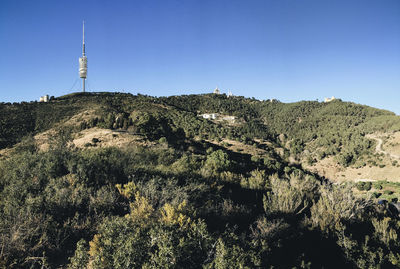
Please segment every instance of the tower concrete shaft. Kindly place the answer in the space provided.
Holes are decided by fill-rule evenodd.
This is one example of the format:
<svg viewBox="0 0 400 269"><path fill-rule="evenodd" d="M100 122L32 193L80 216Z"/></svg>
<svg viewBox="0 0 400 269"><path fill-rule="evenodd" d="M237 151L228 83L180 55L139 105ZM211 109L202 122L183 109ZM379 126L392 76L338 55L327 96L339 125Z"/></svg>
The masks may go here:
<svg viewBox="0 0 400 269"><path fill-rule="evenodd" d="M87 77L87 58L85 52L85 38L84 25L84 21L83 24L83 37L82 42L83 40L82 47L82 57L79 58L79 74L83 81L82 88L83 92L85 92L85 81Z"/></svg>

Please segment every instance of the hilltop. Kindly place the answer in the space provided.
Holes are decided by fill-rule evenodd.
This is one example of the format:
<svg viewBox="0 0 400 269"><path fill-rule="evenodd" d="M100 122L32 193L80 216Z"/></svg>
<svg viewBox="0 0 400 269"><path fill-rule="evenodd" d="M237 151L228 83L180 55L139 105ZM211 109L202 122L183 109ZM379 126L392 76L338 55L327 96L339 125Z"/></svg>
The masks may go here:
<svg viewBox="0 0 400 269"><path fill-rule="evenodd" d="M50 99L49 103L0 103L0 225L1 243L0 266L6 267L117 268L211 268L266 267L335 268L396 267L400 262L398 236L400 232L398 213L393 207L399 194L399 156L400 118L391 112L336 99L330 102L304 101L286 104L275 100L261 101L245 97L214 94L156 97L118 93L77 93ZM394 203L378 205L378 197Z"/></svg>
<svg viewBox="0 0 400 269"><path fill-rule="evenodd" d="M361 178L398 180L397 175L400 170L397 165L393 165L396 159L375 150L376 138L370 134L376 134L396 137L396 132L400 131L400 118L391 112L339 100L326 103L314 101L304 101L286 104L275 100L261 101L243 97L214 94L176 96L155 98L150 96L104 92L106 93L77 93L55 98L49 103L39 103L1 104L0 109L1 113L0 148L11 147L28 135L37 135L44 144L42 133L57 128L63 128L74 134L78 146L90 144L90 139L97 139L99 130L91 132L92 128L106 129L109 135L117 136L121 139L104 138L109 146L122 143L128 143L131 139L145 143L153 142L163 138L174 144L190 141L205 141L215 143L224 147L230 145L250 154L255 153L264 147L272 149L288 162L295 163L333 181L356 180ZM217 114L217 119L204 119L201 114ZM376 167L380 168L378 172L370 174ZM257 156L266 153L261 151ZM107 143L104 141L97 146Z"/></svg>

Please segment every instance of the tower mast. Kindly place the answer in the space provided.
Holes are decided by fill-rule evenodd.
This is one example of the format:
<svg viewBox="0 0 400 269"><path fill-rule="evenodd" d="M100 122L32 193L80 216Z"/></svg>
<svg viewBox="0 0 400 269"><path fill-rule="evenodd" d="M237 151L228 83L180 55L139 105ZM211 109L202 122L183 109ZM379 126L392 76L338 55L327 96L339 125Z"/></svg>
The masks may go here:
<svg viewBox="0 0 400 269"><path fill-rule="evenodd" d="M84 20L83 22L83 37L82 42L83 40L82 51L82 55L85 56L85 37L84 24Z"/></svg>
<svg viewBox="0 0 400 269"><path fill-rule="evenodd" d="M85 54L85 41L84 24L84 20L83 22L83 37L82 42L83 40L82 47L82 57L79 58L79 70L80 78L82 78L83 82L82 88L84 93L85 91L85 82L87 75L87 58Z"/></svg>

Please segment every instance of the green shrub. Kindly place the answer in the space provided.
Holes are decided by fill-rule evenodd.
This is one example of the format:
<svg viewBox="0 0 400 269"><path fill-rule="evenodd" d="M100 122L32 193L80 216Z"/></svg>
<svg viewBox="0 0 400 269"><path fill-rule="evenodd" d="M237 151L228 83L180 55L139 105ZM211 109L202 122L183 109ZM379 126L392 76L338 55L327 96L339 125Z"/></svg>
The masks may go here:
<svg viewBox="0 0 400 269"><path fill-rule="evenodd" d="M158 142L161 144L163 144L167 142L167 139L165 137L161 137Z"/></svg>
<svg viewBox="0 0 400 269"><path fill-rule="evenodd" d="M356 187L359 191L363 191L365 186L365 182L360 182L362 181L356 183Z"/></svg>
<svg viewBox="0 0 400 269"><path fill-rule="evenodd" d="M371 190L372 186L372 183L370 182L366 182L364 186L364 190L367 191Z"/></svg>
<svg viewBox="0 0 400 269"><path fill-rule="evenodd" d="M373 198L379 198L382 194L377 192L373 192L371 196Z"/></svg>
<svg viewBox="0 0 400 269"><path fill-rule="evenodd" d="M372 183L370 182L360 182L362 181L356 183L356 188L360 191L367 191L371 190L372 187Z"/></svg>

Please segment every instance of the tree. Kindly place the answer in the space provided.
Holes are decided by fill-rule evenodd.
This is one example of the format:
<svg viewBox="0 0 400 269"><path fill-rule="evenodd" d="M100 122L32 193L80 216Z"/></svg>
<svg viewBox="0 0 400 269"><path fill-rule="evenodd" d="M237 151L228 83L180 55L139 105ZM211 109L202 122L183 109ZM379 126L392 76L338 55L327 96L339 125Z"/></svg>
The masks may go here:
<svg viewBox="0 0 400 269"><path fill-rule="evenodd" d="M202 170L204 175L208 176L217 174L223 171L224 171L228 170L231 164L231 162L227 153L219 149L215 151L208 155Z"/></svg>

